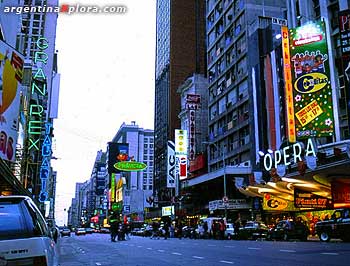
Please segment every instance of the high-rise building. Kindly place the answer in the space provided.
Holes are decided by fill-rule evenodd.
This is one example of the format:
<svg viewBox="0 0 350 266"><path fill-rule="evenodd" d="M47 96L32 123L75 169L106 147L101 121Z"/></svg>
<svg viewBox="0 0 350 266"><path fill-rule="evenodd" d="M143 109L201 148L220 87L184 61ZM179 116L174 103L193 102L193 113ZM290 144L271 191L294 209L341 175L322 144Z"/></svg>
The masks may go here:
<svg viewBox="0 0 350 266"><path fill-rule="evenodd" d="M155 173L154 186L155 192L160 202L170 200L170 190L166 188L167 148L167 144L168 140L174 140L175 129L179 129L181 125L178 115L181 109L180 95L177 92L178 87L190 76L195 73L200 74L205 74L206 65L205 52L205 2L201 0L196 0L192 1L182 0L173 1L169 0L157 0L156 36L156 57L155 90L155 126L154 130L155 138L155 155L154 153Z"/></svg>
<svg viewBox="0 0 350 266"><path fill-rule="evenodd" d="M143 221L145 208L153 207L147 200L153 193L154 145L154 134L153 130L140 128L133 120L130 125L123 123L116 134L112 139L112 143L123 143L128 145L128 160L139 162L146 164L147 168L142 171L133 171L129 172L125 171L121 171L115 175L119 178L124 177L126 182L123 187L123 194L122 198L123 204L122 214L129 216L131 220L138 221Z"/></svg>

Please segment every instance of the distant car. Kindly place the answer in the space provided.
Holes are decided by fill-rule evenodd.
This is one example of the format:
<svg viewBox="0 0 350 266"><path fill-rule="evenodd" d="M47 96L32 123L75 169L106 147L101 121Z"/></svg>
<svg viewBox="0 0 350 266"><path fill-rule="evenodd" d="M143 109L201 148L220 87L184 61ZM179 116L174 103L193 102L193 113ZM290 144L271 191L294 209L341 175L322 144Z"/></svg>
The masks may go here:
<svg viewBox="0 0 350 266"><path fill-rule="evenodd" d="M236 233L235 235L234 225L231 223L227 223L226 226L225 235L225 239L231 239L235 238Z"/></svg>
<svg viewBox="0 0 350 266"><path fill-rule="evenodd" d="M85 228L86 232L86 234L92 234L93 233L93 229L91 228Z"/></svg>
<svg viewBox="0 0 350 266"><path fill-rule="evenodd" d="M241 239L250 239L254 240L263 238L267 238L267 236L269 229L265 224L257 221L248 221L242 228L241 226L238 232L238 238Z"/></svg>
<svg viewBox="0 0 350 266"><path fill-rule="evenodd" d="M110 229L108 228L101 228L100 231L100 233L105 233L109 234L110 233Z"/></svg>
<svg viewBox="0 0 350 266"><path fill-rule="evenodd" d="M85 228L77 228L75 232L75 235L86 235L86 231Z"/></svg>
<svg viewBox="0 0 350 266"><path fill-rule="evenodd" d="M141 229L139 228L136 228L132 229L130 233L132 234L130 235L135 235L135 236L139 234L137 233L139 233Z"/></svg>
<svg viewBox="0 0 350 266"><path fill-rule="evenodd" d="M267 240L284 240L286 241L292 239L296 239L304 241L307 241L307 238L310 232L308 228L304 223L300 222L297 223L293 221L283 220L277 223L274 227L269 230L267 236Z"/></svg>
<svg viewBox="0 0 350 266"><path fill-rule="evenodd" d="M65 229L62 229L61 233L61 237L68 236L70 237L71 235L71 231L67 228L63 228Z"/></svg>
<svg viewBox="0 0 350 266"><path fill-rule="evenodd" d="M35 265L58 266L58 254L55 241L53 239L53 235L41 213L32 199L26 196L0 196L0 265Z"/></svg>

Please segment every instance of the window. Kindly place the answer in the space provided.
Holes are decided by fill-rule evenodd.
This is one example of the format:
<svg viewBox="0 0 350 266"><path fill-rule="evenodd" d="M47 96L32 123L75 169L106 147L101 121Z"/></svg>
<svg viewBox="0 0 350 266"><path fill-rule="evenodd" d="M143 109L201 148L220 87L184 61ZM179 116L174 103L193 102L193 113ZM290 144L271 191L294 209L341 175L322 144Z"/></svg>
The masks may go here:
<svg viewBox="0 0 350 266"><path fill-rule="evenodd" d="M155 145L151 144L149 146L152 150L154 146Z"/></svg>
<svg viewBox="0 0 350 266"><path fill-rule="evenodd" d="M240 100L246 97L247 95L248 97L248 82L249 81L245 80L241 83L240 82L238 89L239 87L239 98Z"/></svg>
<svg viewBox="0 0 350 266"><path fill-rule="evenodd" d="M237 88L232 89L230 92L229 90L228 97L228 102L232 102L230 103L235 104L237 101Z"/></svg>
<svg viewBox="0 0 350 266"><path fill-rule="evenodd" d="M148 160L148 156L146 155L144 155L143 160L146 161Z"/></svg>
<svg viewBox="0 0 350 266"><path fill-rule="evenodd" d="M230 48L226 53L226 63L228 67L231 63L233 63L235 56L235 48L234 46Z"/></svg>
<svg viewBox="0 0 350 266"><path fill-rule="evenodd" d="M237 63L237 71L238 77L240 77L246 74L247 70L247 58L245 57Z"/></svg>
<svg viewBox="0 0 350 266"><path fill-rule="evenodd" d="M149 160L153 160L153 156L149 156Z"/></svg>
<svg viewBox="0 0 350 266"><path fill-rule="evenodd" d="M214 119L217 115L217 110L216 105L215 105L211 107L210 110L210 119Z"/></svg>
<svg viewBox="0 0 350 266"><path fill-rule="evenodd" d="M219 100L219 114L223 113L226 109L226 99L225 97Z"/></svg>
<svg viewBox="0 0 350 266"><path fill-rule="evenodd" d="M214 43L216 36L215 35L215 31L214 30L210 32L208 38L208 46L210 46Z"/></svg>
<svg viewBox="0 0 350 266"><path fill-rule="evenodd" d="M244 34L239 40L238 39L236 44L237 50L237 54L238 56L242 54L246 49L246 45L245 36Z"/></svg>
<svg viewBox="0 0 350 266"><path fill-rule="evenodd" d="M154 139L152 138L149 139L151 144L152 143L154 142Z"/></svg>
<svg viewBox="0 0 350 266"><path fill-rule="evenodd" d="M144 144L144 148L147 149L148 148L148 144Z"/></svg>

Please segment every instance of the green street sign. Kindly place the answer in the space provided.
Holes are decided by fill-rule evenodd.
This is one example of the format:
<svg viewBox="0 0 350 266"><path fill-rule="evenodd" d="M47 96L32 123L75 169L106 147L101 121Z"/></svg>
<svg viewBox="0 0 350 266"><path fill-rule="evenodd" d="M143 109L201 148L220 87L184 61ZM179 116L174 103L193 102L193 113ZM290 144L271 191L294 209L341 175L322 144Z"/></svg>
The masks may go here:
<svg viewBox="0 0 350 266"><path fill-rule="evenodd" d="M122 162L117 162L114 166L117 170L124 171L142 171L147 168L147 165L145 163L132 161L120 161Z"/></svg>

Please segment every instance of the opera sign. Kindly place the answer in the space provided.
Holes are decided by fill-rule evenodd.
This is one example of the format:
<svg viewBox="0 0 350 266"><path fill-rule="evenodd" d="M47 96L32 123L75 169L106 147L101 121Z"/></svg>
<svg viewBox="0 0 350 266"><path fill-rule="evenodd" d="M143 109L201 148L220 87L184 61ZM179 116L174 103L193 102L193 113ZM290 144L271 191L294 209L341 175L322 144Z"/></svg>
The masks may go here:
<svg viewBox="0 0 350 266"><path fill-rule="evenodd" d="M329 81L327 76L325 74L319 73L309 73L309 74L301 76L295 81L294 86L295 90L301 93L312 93L320 90L325 86L327 85Z"/></svg>
<svg viewBox="0 0 350 266"><path fill-rule="evenodd" d="M145 163L132 161L122 161L115 163L114 166L117 170L124 171L142 171L147 168L147 165Z"/></svg>
<svg viewBox="0 0 350 266"><path fill-rule="evenodd" d="M280 150L277 150L272 153L268 153L264 155L263 160L264 167L266 171L270 171L273 168L278 168L278 165L281 163L286 166L290 165L291 163L290 159L293 158L294 163L297 163L299 161L303 161L302 156L302 154L303 148L301 143L296 143L291 146L287 146ZM316 149L312 140L313 139L308 139L307 144L305 150L305 155L306 157L311 155L312 156L316 157Z"/></svg>

